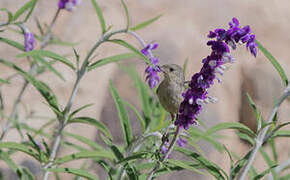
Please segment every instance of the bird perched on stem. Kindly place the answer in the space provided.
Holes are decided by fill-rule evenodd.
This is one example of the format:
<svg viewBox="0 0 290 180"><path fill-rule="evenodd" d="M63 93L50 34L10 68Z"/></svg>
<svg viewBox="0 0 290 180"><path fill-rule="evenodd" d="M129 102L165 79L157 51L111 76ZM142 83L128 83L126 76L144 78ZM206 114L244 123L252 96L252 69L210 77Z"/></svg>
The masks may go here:
<svg viewBox="0 0 290 180"><path fill-rule="evenodd" d="M179 106L183 99L182 94L185 90L185 77L183 71L183 70L179 65L173 64L167 64L160 67L160 68L164 75L164 78L157 89L157 95L161 104L165 110L169 112L171 115L172 121L174 121L175 117L179 110Z"/></svg>

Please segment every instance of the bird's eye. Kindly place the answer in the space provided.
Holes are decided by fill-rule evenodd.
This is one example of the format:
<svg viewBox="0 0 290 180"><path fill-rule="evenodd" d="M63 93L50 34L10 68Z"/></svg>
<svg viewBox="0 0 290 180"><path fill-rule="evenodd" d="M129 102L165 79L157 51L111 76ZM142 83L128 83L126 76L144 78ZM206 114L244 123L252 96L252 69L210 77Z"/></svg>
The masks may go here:
<svg viewBox="0 0 290 180"><path fill-rule="evenodd" d="M172 72L175 70L172 68L170 68L169 71Z"/></svg>

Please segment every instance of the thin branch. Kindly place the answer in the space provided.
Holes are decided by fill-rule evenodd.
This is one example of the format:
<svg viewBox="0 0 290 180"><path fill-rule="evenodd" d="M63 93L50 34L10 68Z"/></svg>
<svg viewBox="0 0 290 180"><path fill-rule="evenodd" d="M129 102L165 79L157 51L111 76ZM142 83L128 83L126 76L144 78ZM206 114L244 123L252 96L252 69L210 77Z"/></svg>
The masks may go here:
<svg viewBox="0 0 290 180"><path fill-rule="evenodd" d="M76 94L77 93L80 81L85 74L87 70L88 63L90 58L94 52L101 44L105 42L112 36L119 33L123 33L127 31L128 30L123 29L119 30L108 33L102 36L99 40L91 49L83 62L81 67L79 71L77 73L77 78L74 84L74 86L70 97L64 110L64 115L63 119L57 119L59 120L59 124L58 131L55 138L53 142L51 153L49 159L49 163L44 166L45 172L43 178L43 180L48 180L50 173L50 172L46 170L52 166L58 152L59 151L62 137L62 132L67 123L70 111L75 98Z"/></svg>
<svg viewBox="0 0 290 180"><path fill-rule="evenodd" d="M248 172L250 168L253 163L257 153L262 145L267 132L270 126L266 126L258 135L256 139L254 148L253 149L249 159L245 167L241 173L239 180L243 180L245 179ZM290 96L290 85L288 85L284 91L282 95L279 99L278 102L274 107L272 112L267 121L267 125L268 124L272 122L274 117L283 101L289 96Z"/></svg>
<svg viewBox="0 0 290 180"><path fill-rule="evenodd" d="M174 136L168 148L168 150L165 154L160 161L158 161L154 168L152 170L147 177L146 180L151 180L156 172L159 168L161 164L162 163L166 160L173 150L178 136L179 135L180 127L181 126L177 125L176 130L174 134Z"/></svg>
<svg viewBox="0 0 290 180"><path fill-rule="evenodd" d="M15 118L15 116L17 112L19 104L20 103L25 91L29 84L27 80L25 79L19 94L18 95L13 105L12 111L9 117L8 116L8 120L5 125L2 129L2 132L0 137L0 141L2 141L10 128L12 128L12 122ZM51 37L51 31L57 19L59 14L59 9L55 14L53 19L48 28L48 30L46 34L41 43L41 45L40 49L44 49L47 45ZM30 75L35 75L37 71L37 63L36 65L35 63L31 65L29 72Z"/></svg>

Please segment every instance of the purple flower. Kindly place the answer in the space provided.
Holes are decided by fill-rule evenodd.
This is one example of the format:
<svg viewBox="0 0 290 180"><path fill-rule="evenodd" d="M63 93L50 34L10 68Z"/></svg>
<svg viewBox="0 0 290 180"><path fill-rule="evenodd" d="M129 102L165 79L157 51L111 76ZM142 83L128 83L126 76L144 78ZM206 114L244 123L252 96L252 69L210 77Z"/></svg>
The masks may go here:
<svg viewBox="0 0 290 180"><path fill-rule="evenodd" d="M215 103L216 99L208 95L208 90L214 83L215 78L219 82L221 81L218 75L223 75L225 68L224 64L229 63L234 63L234 58L230 54L230 50L229 45L232 49L236 49L236 44L239 43L246 44L247 49L250 49L251 54L253 54L256 58L257 50L257 45L255 41L255 35L251 34L251 30L249 26L239 27L239 21L235 18L233 18L229 25L230 26L228 30L222 29L217 29L209 32L208 37L212 39L207 42L207 45L211 47L212 51L211 54L202 60L203 65L200 72L194 74L191 79L188 90L181 95L185 98L180 105L175 125L180 125L183 129L188 129L191 124L197 124L196 119L203 107L203 105L209 102Z"/></svg>
<svg viewBox="0 0 290 180"><path fill-rule="evenodd" d="M71 11L75 9L77 5L79 5L81 2L81 0L59 0L58 5L59 9L65 9L69 11Z"/></svg>
<svg viewBox="0 0 290 180"><path fill-rule="evenodd" d="M32 33L27 30L25 30L24 35L24 47L26 52L31 51L34 49L35 41L33 33Z"/></svg>
<svg viewBox="0 0 290 180"><path fill-rule="evenodd" d="M153 66L149 66L145 69L146 77L146 82L147 80L150 87L151 88L153 88L157 86L157 85L160 81L160 79L158 75L158 72L160 72L160 70L158 66L159 61L158 58L154 57L150 50L152 50L156 49L158 46L158 44L156 43L150 43L152 44L148 44L145 48L141 50L142 54L146 55L144 56L149 56L149 58Z"/></svg>
<svg viewBox="0 0 290 180"><path fill-rule="evenodd" d="M179 147L183 147L187 144L187 140L183 138L179 137L176 142L177 143Z"/></svg>

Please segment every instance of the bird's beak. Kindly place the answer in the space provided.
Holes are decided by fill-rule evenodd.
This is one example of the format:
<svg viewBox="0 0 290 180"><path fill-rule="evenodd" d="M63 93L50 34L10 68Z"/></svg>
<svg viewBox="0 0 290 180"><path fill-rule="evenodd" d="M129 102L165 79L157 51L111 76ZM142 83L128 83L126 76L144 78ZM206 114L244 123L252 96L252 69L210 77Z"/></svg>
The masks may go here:
<svg viewBox="0 0 290 180"><path fill-rule="evenodd" d="M160 71L164 73L164 71L162 67L164 66L158 66L160 65L156 66L160 69Z"/></svg>

